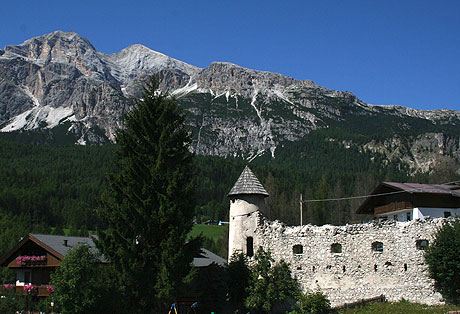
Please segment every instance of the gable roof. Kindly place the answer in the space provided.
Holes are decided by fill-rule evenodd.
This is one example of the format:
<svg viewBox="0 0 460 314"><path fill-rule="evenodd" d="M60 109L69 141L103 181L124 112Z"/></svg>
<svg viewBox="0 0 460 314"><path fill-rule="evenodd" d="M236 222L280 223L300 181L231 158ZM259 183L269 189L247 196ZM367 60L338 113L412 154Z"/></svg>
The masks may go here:
<svg viewBox="0 0 460 314"><path fill-rule="evenodd" d="M15 253L29 241L33 242L51 254L55 256L58 260L62 261L69 251L81 244L87 245L96 252L98 252L92 237L84 237L66 236L56 235L34 234L29 234L23 238L6 254L0 259L0 266L7 266L9 260ZM200 254L193 259L193 266L198 267L205 267L210 265L213 263L222 266L226 263L226 260L206 249L201 248ZM98 259L103 263L108 261L102 256Z"/></svg>
<svg viewBox="0 0 460 314"><path fill-rule="evenodd" d="M460 197L460 186L455 185L437 184L430 184L408 183L384 182L380 185L394 188L394 189L410 193L417 193L438 194L442 194L451 195L455 197Z"/></svg>
<svg viewBox="0 0 460 314"><path fill-rule="evenodd" d="M260 182L250 169L247 165L228 194L228 196L246 194L255 194L260 195L269 196L268 192L264 188Z"/></svg>
<svg viewBox="0 0 460 314"><path fill-rule="evenodd" d="M7 253L0 259L0 265L5 266L5 262L6 262L22 247L28 242L30 241L36 244L41 247L48 252L56 257L57 259L62 261L67 253L73 248L79 244L86 244L95 250L95 244L92 238L88 237L79 237L67 236L53 235L33 234L29 234L23 238ZM63 242L67 239L67 243Z"/></svg>
<svg viewBox="0 0 460 314"><path fill-rule="evenodd" d="M56 235L34 234L29 234L48 247L52 249L57 252L64 257L70 250L81 244L89 245L88 246L95 249L95 243L91 237L84 237L66 236Z"/></svg>
<svg viewBox="0 0 460 314"><path fill-rule="evenodd" d="M202 248L201 249L199 256L195 257L193 260L193 266L198 267L205 267L210 265L213 263L218 264L216 265L222 266L226 263L225 259L217 255L206 249Z"/></svg>
<svg viewBox="0 0 460 314"><path fill-rule="evenodd" d="M356 212L358 214L363 214L370 213L370 209L377 204L378 197L384 197L384 195L378 195L387 193L392 194L406 193L413 195L434 195L443 196L453 199L460 198L460 186L456 185L440 184L431 184L409 183L387 182L382 182L371 192L369 197L360 205Z"/></svg>

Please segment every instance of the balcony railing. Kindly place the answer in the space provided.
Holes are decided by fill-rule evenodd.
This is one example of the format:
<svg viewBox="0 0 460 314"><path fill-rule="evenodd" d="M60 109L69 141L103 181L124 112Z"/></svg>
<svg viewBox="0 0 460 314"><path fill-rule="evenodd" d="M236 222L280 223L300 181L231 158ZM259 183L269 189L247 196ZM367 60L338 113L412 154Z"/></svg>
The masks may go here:
<svg viewBox="0 0 460 314"><path fill-rule="evenodd" d="M18 295L25 295L23 296L29 295L41 297L46 297L50 295L51 293L49 286L50 285L33 285L33 287L29 287L29 289L25 288L28 285L24 286L18 286L12 285L8 287L5 286L7 285L1 285L0 288L0 294L4 294L13 291Z"/></svg>
<svg viewBox="0 0 460 314"><path fill-rule="evenodd" d="M413 209L414 207L411 202L395 202L390 204L374 208L374 216L377 215L395 211L406 209Z"/></svg>

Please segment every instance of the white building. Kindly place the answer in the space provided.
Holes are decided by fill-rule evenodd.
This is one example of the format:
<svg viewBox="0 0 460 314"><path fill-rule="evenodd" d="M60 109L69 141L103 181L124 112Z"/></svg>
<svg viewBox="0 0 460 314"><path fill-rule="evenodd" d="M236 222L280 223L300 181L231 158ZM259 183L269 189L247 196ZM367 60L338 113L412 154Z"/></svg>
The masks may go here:
<svg viewBox="0 0 460 314"><path fill-rule="evenodd" d="M447 218L451 216L460 216L460 186L456 185L423 184L413 183L383 182L376 188L357 210L357 214L369 214L378 219L391 219L399 221L408 221L430 217L433 218Z"/></svg>

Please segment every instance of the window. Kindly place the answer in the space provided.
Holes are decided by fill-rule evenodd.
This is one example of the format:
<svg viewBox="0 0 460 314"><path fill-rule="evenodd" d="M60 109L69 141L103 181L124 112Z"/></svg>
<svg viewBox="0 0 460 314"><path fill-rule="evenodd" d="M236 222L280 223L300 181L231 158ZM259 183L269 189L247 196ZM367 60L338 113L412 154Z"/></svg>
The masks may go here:
<svg viewBox="0 0 460 314"><path fill-rule="evenodd" d="M252 257L254 254L253 243L253 239L252 237L248 237L247 240L247 244L246 248L247 250L246 249L247 255L248 257Z"/></svg>
<svg viewBox="0 0 460 314"><path fill-rule="evenodd" d="M377 241L372 243L372 250L375 252L383 252L383 244L384 243L380 242Z"/></svg>
<svg viewBox="0 0 460 314"><path fill-rule="evenodd" d="M444 218L447 218L451 216L451 212L449 211L445 211L444 214Z"/></svg>
<svg viewBox="0 0 460 314"><path fill-rule="evenodd" d="M411 213L410 212L406 214L406 220L409 221L411 220Z"/></svg>
<svg viewBox="0 0 460 314"><path fill-rule="evenodd" d="M342 245L338 243L335 243L331 245L331 253L342 253Z"/></svg>
<svg viewBox="0 0 460 314"><path fill-rule="evenodd" d="M428 240L422 239L416 241L416 248L419 250L425 250L429 243Z"/></svg>
<svg viewBox="0 0 460 314"><path fill-rule="evenodd" d="M303 254L303 246L299 244L295 245L293 247L293 253L297 255L302 254Z"/></svg>
<svg viewBox="0 0 460 314"><path fill-rule="evenodd" d="M24 283L31 283L31 272L27 271L25 273L24 279Z"/></svg>

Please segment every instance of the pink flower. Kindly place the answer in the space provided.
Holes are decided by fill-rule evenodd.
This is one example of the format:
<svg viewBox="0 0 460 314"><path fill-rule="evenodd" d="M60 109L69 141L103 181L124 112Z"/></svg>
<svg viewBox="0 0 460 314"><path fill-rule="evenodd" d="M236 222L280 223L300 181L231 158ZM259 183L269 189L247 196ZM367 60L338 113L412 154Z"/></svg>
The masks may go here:
<svg viewBox="0 0 460 314"><path fill-rule="evenodd" d="M55 289L50 285L47 286L47 291L50 293L54 293L55 291Z"/></svg>
<svg viewBox="0 0 460 314"><path fill-rule="evenodd" d="M24 291L31 292L33 292L36 288L34 285L30 284L24 286Z"/></svg>
<svg viewBox="0 0 460 314"><path fill-rule="evenodd" d="M41 262L46 261L46 255L41 255L43 256L18 256L16 259L18 265L23 266L28 265L26 264Z"/></svg>

